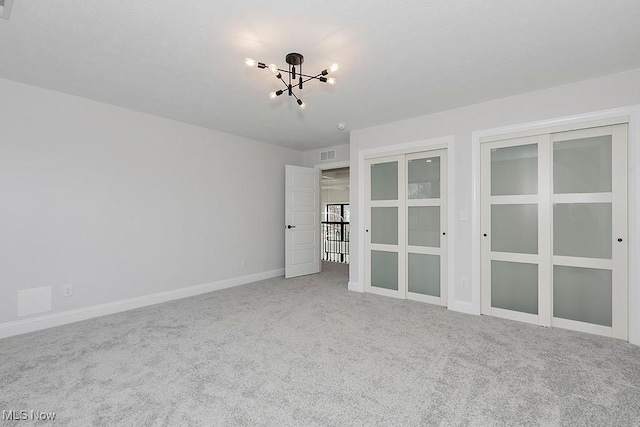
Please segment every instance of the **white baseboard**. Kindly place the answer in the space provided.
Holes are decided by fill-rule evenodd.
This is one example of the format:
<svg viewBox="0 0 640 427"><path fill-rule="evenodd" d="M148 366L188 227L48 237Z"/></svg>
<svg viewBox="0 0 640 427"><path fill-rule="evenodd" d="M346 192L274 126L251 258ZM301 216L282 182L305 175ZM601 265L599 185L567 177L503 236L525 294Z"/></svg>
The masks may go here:
<svg viewBox="0 0 640 427"><path fill-rule="evenodd" d="M480 312L474 308L473 304L469 301L455 300L452 306L448 306L449 310L450 310L467 314L476 315L480 315Z"/></svg>
<svg viewBox="0 0 640 427"><path fill-rule="evenodd" d="M208 283L134 298L78 309L0 324L0 339L54 327L111 314L189 297L250 283L277 277L284 275L284 268L275 270Z"/></svg>
<svg viewBox="0 0 640 427"><path fill-rule="evenodd" d="M349 281L348 284L348 290L351 291L363 293L364 291L363 287L361 286L359 282Z"/></svg>

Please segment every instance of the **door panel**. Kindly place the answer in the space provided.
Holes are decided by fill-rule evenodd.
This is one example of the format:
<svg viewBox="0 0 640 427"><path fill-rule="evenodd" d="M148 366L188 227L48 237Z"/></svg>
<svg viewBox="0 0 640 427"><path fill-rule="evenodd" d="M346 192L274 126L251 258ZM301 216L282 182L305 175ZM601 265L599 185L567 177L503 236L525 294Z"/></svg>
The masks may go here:
<svg viewBox="0 0 640 427"><path fill-rule="evenodd" d="M414 246L434 247L439 249L440 245L441 235L440 206L410 206L408 209L408 244Z"/></svg>
<svg viewBox="0 0 640 427"><path fill-rule="evenodd" d="M525 138L527 139L512 141L516 145L499 147L504 144L494 143L495 148L491 149L490 159L491 163L491 196L538 194L538 147L536 139Z"/></svg>
<svg viewBox="0 0 640 427"><path fill-rule="evenodd" d="M540 234L545 218L541 211L542 188L541 169L545 164L545 141L537 137L526 137L483 144L481 148L481 163L482 183L481 194L482 216L482 313L496 316L542 324L540 316L548 307L541 307L539 302L545 299L544 289L541 283L546 273L540 262Z"/></svg>
<svg viewBox="0 0 640 427"><path fill-rule="evenodd" d="M612 270L570 267L554 265L554 289L553 293L554 305L554 317L612 327Z"/></svg>
<svg viewBox="0 0 640 427"><path fill-rule="evenodd" d="M399 185L401 178L404 174L404 165L402 161L402 156L391 156L372 160L367 162L366 203L365 237L366 241L365 268L365 290L372 293L399 298L404 298L404 265L405 253L399 249L405 246L404 234L399 232L404 226L404 217L400 212L402 205L404 188Z"/></svg>
<svg viewBox="0 0 640 427"><path fill-rule="evenodd" d="M408 253L408 292L417 294L430 296L438 298L441 296L441 260L439 255L433 255L413 253Z"/></svg>
<svg viewBox="0 0 640 427"><path fill-rule="evenodd" d="M552 182L553 192L553 283L553 325L627 339L627 288L626 277L627 265L626 226L627 222L626 203L626 125L616 125L554 134L552 138L553 144Z"/></svg>
<svg viewBox="0 0 640 427"><path fill-rule="evenodd" d="M373 250L371 252L371 286L375 288L387 289L394 291L398 291L398 253L385 251Z"/></svg>
<svg viewBox="0 0 640 427"><path fill-rule="evenodd" d="M446 306L447 302L447 177L447 150L436 150L406 155L407 175L406 184L406 218L407 250L406 298L413 300Z"/></svg>
<svg viewBox="0 0 640 427"><path fill-rule="evenodd" d="M495 252L504 252L538 254L538 208L537 204L493 204L491 207L491 227L492 231L491 244L491 250Z"/></svg>
<svg viewBox="0 0 640 427"><path fill-rule="evenodd" d="M499 261L491 260L491 306L502 309L538 315L538 264L511 262Z"/></svg>
<svg viewBox="0 0 640 427"><path fill-rule="evenodd" d="M371 207L371 243L395 245L398 245L398 207Z"/></svg>
<svg viewBox="0 0 640 427"><path fill-rule="evenodd" d="M320 179L318 170L289 165L285 165L285 277L288 278L320 272L320 241L319 200L320 192L319 185Z"/></svg>

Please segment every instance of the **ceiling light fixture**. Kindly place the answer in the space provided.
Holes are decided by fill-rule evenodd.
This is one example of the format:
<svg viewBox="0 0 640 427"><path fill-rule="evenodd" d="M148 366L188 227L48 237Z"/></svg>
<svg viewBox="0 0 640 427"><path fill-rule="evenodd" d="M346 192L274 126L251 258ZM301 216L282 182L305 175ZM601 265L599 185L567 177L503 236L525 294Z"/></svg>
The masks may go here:
<svg viewBox="0 0 640 427"><path fill-rule="evenodd" d="M267 64L248 58L244 59L247 66L264 69L268 68L284 85L286 89L271 92L268 96L272 99L276 98L286 92L295 98L297 103L301 109L305 109L306 105L294 92L295 87L302 91L304 83L314 79L332 85L336 84L336 79L332 77L326 78L327 75L338 70L339 66L335 63L315 76L303 74L302 69L302 65L304 61L303 55L296 53L288 53L285 58L288 65L288 70L278 68L275 64L265 65ZM283 77L283 73L288 73L288 83ZM295 69L298 65L298 70Z"/></svg>

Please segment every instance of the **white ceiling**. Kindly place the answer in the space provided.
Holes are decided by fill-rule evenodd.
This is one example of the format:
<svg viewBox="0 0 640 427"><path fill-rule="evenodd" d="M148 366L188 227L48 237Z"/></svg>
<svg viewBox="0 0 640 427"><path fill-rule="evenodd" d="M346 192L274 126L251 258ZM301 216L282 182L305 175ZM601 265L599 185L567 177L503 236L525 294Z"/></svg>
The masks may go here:
<svg viewBox="0 0 640 427"><path fill-rule="evenodd" d="M515 94L640 67L640 0L452 0L360 1L328 0L322 1L194 0L183 2L164 0L15 0L10 21L0 19L0 77L76 95L275 144L306 150L348 143L348 131ZM291 51L305 55L305 73L318 72L334 62L340 63L336 87L310 81L300 95L308 106L303 112L286 95L271 101L266 94L282 86L268 71L244 66L245 56L284 67L284 56ZM335 129L338 122L347 122L347 132Z"/></svg>

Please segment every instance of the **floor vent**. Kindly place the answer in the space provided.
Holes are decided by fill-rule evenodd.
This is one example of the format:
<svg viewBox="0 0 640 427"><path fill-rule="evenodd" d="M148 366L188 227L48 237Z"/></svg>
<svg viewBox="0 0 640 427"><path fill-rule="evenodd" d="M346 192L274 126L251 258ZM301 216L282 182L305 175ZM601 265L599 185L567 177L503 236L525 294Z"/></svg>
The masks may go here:
<svg viewBox="0 0 640 427"><path fill-rule="evenodd" d="M327 160L331 160L335 159L336 153L336 151L334 150L330 150L328 151L320 152L320 160L323 161Z"/></svg>
<svg viewBox="0 0 640 427"><path fill-rule="evenodd" d="M9 18L10 14L13 1L14 0L0 0L0 18L10 19Z"/></svg>

